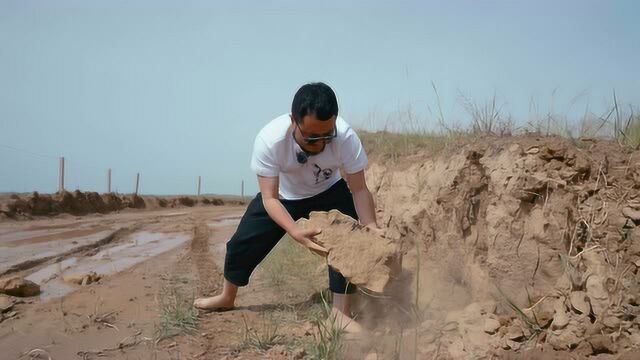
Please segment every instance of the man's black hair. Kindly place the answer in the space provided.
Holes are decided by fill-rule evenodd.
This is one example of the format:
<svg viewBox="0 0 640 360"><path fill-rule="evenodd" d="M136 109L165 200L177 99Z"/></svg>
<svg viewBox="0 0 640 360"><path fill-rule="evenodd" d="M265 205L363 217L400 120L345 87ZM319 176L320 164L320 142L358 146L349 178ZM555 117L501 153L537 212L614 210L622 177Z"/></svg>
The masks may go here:
<svg viewBox="0 0 640 360"><path fill-rule="evenodd" d="M303 119L306 115L315 115L318 120L325 121L338 114L338 106L335 94L329 86L321 82L304 84L296 93L293 100L291 112L296 123L302 123Z"/></svg>

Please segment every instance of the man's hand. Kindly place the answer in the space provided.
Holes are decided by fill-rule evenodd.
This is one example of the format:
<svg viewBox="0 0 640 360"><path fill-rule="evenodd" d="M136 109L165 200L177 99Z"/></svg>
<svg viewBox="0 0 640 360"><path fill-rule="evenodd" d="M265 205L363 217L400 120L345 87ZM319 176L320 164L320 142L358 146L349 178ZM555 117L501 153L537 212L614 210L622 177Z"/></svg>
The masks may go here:
<svg viewBox="0 0 640 360"><path fill-rule="evenodd" d="M289 234L292 238L312 251L321 256L326 257L328 253L327 249L315 243L313 240L315 240L315 236L321 233L321 229L303 229L297 228L292 231Z"/></svg>

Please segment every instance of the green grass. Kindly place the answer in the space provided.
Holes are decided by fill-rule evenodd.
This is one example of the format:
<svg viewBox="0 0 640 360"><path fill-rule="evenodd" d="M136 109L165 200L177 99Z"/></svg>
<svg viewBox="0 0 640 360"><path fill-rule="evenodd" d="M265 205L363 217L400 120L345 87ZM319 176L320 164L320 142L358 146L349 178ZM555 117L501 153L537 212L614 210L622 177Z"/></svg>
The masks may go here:
<svg viewBox="0 0 640 360"><path fill-rule="evenodd" d="M327 288L326 260L312 253L286 235L260 265L261 272L278 290L284 293L291 293L299 299L309 299L303 303L276 312L263 320L261 324L255 328L245 322L245 345L262 350L265 350L277 344L281 344L286 342L284 338L278 334L276 323L299 322L311 323L314 330L312 340L305 340L296 346L305 347L308 359L323 360L343 359L344 344L342 331L333 327L329 316L331 309Z"/></svg>
<svg viewBox="0 0 640 360"><path fill-rule="evenodd" d="M254 348L258 350L265 351L276 345L284 343L284 336L279 333L278 322L274 321L271 315L267 313L262 315L260 323L251 325L247 322L245 317L243 317L244 331L244 339L243 344L247 347Z"/></svg>
<svg viewBox="0 0 640 360"><path fill-rule="evenodd" d="M260 265L261 271L267 276L269 280L279 291L288 292L296 292L302 294L311 294L318 291L326 286L326 271L320 271L325 263L324 259L312 253L303 246L294 241L287 234L283 238Z"/></svg>
<svg viewBox="0 0 640 360"><path fill-rule="evenodd" d="M313 312L309 320L313 326L314 330L313 336L314 340L308 348L309 358L315 360L337 360L342 359L345 350L344 333L341 329L335 327L331 315L331 306L323 295L317 311Z"/></svg>
<svg viewBox="0 0 640 360"><path fill-rule="evenodd" d="M195 285L192 279L186 276L174 275L167 282L161 290L158 296L160 319L156 325L155 334L157 341L179 335L191 333L196 329L198 318L198 311L193 307L193 303L195 296Z"/></svg>
<svg viewBox="0 0 640 360"><path fill-rule="evenodd" d="M396 133L383 131L381 132L371 132L364 130L359 130L358 134L368 154L378 155L390 160L395 161L401 157L418 153L424 151L431 154L439 152L463 136L465 136L461 133L440 134L433 132L420 131L412 132Z"/></svg>
<svg viewBox="0 0 640 360"><path fill-rule="evenodd" d="M629 118L622 131L620 135L620 140L625 144L633 148L637 149L640 145L640 115L636 115Z"/></svg>

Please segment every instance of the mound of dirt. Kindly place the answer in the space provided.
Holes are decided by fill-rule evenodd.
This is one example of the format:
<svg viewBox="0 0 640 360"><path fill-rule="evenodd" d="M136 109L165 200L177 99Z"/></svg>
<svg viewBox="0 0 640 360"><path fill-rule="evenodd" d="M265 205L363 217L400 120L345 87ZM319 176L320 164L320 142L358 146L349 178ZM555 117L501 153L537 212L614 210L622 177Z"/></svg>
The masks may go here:
<svg viewBox="0 0 640 360"><path fill-rule="evenodd" d="M57 202L56 207L57 212L69 213L75 215L83 215L94 212L103 213L107 213L107 207L101 196L95 192L82 192L77 190L72 193L66 192L56 195Z"/></svg>
<svg viewBox="0 0 640 360"><path fill-rule="evenodd" d="M393 275L397 275L399 248L396 243L374 232L370 229L360 224L354 219L336 210L332 210L328 212L311 212L308 219L301 219L297 222L305 229L318 228L323 230L316 238L317 243L328 250L328 264L338 271L352 283L373 292L382 293Z"/></svg>
<svg viewBox="0 0 640 360"><path fill-rule="evenodd" d="M123 206L128 207L126 208L140 209L144 209L146 206L145 200L140 196L138 195L131 195L133 196L123 198Z"/></svg>
<svg viewBox="0 0 640 360"><path fill-rule="evenodd" d="M169 199L151 196L145 198L138 195L125 196L113 193L99 194L95 192L82 192L77 190L73 192L63 192L52 195L33 193L28 198L22 198L16 194L12 194L7 200L0 203L0 220L4 217L11 218L27 218L31 216L50 216L62 213L67 213L78 216L86 215L92 213L107 213L122 210L128 208L137 209L194 206L199 202L195 199L185 196ZM217 198L203 198L202 205L225 205L224 201Z"/></svg>
<svg viewBox="0 0 640 360"><path fill-rule="evenodd" d="M179 197L177 200L177 201L180 205L188 207L192 207L196 204L196 200L193 199L188 197Z"/></svg>
<svg viewBox="0 0 640 360"><path fill-rule="evenodd" d="M405 267L415 272L415 267L441 269L450 283L463 286L468 292L467 304L494 301L500 305L494 311L475 311L449 316L458 331L448 331L440 341L452 345L450 353L460 357L479 357L505 350L522 352L538 346L550 347L554 351L571 351L580 356L623 353L640 340L640 153L608 141L572 142L563 138L524 136L505 138L485 138L435 156L417 155L392 164L374 161L368 171L368 181L381 209L380 220L389 227L387 233L392 239L404 239ZM434 344L425 347L425 353L436 352ZM423 261L406 258L416 257L417 248Z"/></svg>
<svg viewBox="0 0 640 360"><path fill-rule="evenodd" d="M214 198L208 199L210 198L203 198L202 201L203 204L207 205L211 205L220 206L225 204L225 203L222 199ZM243 203L242 203L238 205L243 205Z"/></svg>

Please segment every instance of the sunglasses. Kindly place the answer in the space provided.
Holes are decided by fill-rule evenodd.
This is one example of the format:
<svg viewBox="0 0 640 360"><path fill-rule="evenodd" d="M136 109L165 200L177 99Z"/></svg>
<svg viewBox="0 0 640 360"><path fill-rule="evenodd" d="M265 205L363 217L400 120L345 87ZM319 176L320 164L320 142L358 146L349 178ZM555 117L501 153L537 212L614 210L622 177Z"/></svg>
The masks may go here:
<svg viewBox="0 0 640 360"><path fill-rule="evenodd" d="M330 143L333 139L337 137L337 131L336 127L334 127L332 135L323 136L315 137L305 137L297 122L295 122L298 129L299 130L303 140L308 144L313 144L319 141L323 141L326 143Z"/></svg>

